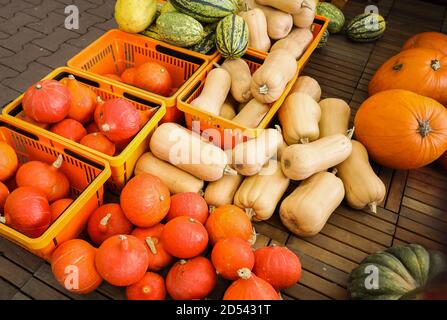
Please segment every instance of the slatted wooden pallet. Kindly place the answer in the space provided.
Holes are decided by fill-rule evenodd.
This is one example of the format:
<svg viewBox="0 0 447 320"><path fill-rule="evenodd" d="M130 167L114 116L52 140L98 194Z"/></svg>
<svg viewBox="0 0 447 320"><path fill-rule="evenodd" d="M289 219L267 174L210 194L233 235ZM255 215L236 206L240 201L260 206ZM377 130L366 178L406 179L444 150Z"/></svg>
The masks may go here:
<svg viewBox="0 0 447 320"><path fill-rule="evenodd" d="M407 243L418 243L429 248L446 250L447 243L447 174L434 165L429 167L407 172L374 167L387 187L387 196L376 215L366 212L352 210L345 205L338 208L320 234L312 238L302 239L290 234L282 225L277 214L270 221L256 224L256 229L260 233L255 246L260 247L274 243L287 246L298 254L304 267L301 282L283 293L285 299L347 299L346 285L349 273L369 254L391 246ZM316 52L303 73L315 77L321 83L325 97L335 97L346 99L355 111L367 97L367 85L375 71L386 59L398 52L404 41L414 33L430 30L447 31L446 7L415 0L378 0L379 11L388 20L388 30L381 40L372 44L354 44L341 35L331 37L327 47ZM124 290L104 284L93 294L85 296L73 295L60 288L53 277L48 264L4 239L0 239L0 299L124 299ZM367 1L348 1L344 11L348 19L364 11ZM227 283L221 282L211 298L220 298Z"/></svg>

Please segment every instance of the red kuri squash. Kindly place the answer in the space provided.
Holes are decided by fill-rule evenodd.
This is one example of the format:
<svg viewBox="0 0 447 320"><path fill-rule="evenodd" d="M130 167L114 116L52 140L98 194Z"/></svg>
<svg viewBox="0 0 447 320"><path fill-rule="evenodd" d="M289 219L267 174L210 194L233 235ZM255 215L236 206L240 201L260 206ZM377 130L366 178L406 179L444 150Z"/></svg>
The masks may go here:
<svg viewBox="0 0 447 320"><path fill-rule="evenodd" d="M112 142L104 135L102 133L96 132L97 133L92 133L87 135L83 138L80 141L80 145L81 144L95 150L105 154L109 156L114 156L116 151L116 147L114 143Z"/></svg>
<svg viewBox="0 0 447 320"><path fill-rule="evenodd" d="M42 123L56 123L61 121L67 117L70 107L71 94L67 87L55 80L43 80L32 86L25 92L22 103L26 115L35 121Z"/></svg>
<svg viewBox="0 0 447 320"><path fill-rule="evenodd" d="M201 256L188 260L182 260L176 263L170 270L166 279L166 287L169 294L174 300L194 300L203 299L209 295L216 285L217 279L216 272L211 263L207 258Z"/></svg>
<svg viewBox="0 0 447 320"><path fill-rule="evenodd" d="M447 55L447 35L437 32L424 32L415 35L406 41L406 42L402 48L402 51L414 48L424 48L435 49L439 51L445 55Z"/></svg>
<svg viewBox="0 0 447 320"><path fill-rule="evenodd" d="M97 101L96 98L96 93L86 85L76 80L73 75L69 75L69 76L61 81L68 89L70 92L71 96L69 113L68 114L68 118L75 120L83 124L87 123L92 119L96 106Z"/></svg>
<svg viewBox="0 0 447 320"><path fill-rule="evenodd" d="M203 197L196 193L190 192L173 195L171 198L171 205L167 217L166 217L168 221L180 216L187 216L192 218L198 221L203 224L205 224L208 217L208 206L206 202Z"/></svg>
<svg viewBox="0 0 447 320"><path fill-rule="evenodd" d="M144 64L137 68L135 72L134 79L134 85L141 88L156 94L163 96L169 96L172 89L173 81L170 74L167 69L163 66L157 63L153 62L149 62Z"/></svg>
<svg viewBox="0 0 447 320"><path fill-rule="evenodd" d="M52 255L51 262L51 268L54 275L59 284L67 290L79 294L87 294L92 292L98 288L102 282L102 278L96 270L95 265L95 261L96 249L83 240L76 239L65 242L58 246Z"/></svg>
<svg viewBox="0 0 447 320"><path fill-rule="evenodd" d="M130 85L134 85L135 81L136 71L137 73L137 68L130 68L128 69L127 69L122 73L121 78L123 82Z"/></svg>
<svg viewBox="0 0 447 320"><path fill-rule="evenodd" d="M51 131L52 132L70 140L77 142L79 142L87 135L87 131L80 122L77 121L72 119L66 119L52 126Z"/></svg>
<svg viewBox="0 0 447 320"><path fill-rule="evenodd" d="M73 203L73 199L65 198L67 199L61 199L56 201L52 203L50 207L51 215L51 222L52 222L56 221L59 216L61 216L68 207Z"/></svg>
<svg viewBox="0 0 447 320"><path fill-rule="evenodd" d="M135 300L139 301L152 300L165 300L166 296L166 290L164 278L159 275L155 273L148 272L140 281L126 288L126 296L128 300Z"/></svg>
<svg viewBox="0 0 447 320"><path fill-rule="evenodd" d="M225 292L223 300L279 300L279 295L275 290L269 283L262 279L258 277L247 268L244 268L238 271L239 279L233 282L230 286Z"/></svg>
<svg viewBox="0 0 447 320"><path fill-rule="evenodd" d="M378 93L365 101L361 106L355 117L356 137L367 149L369 154L376 162L389 168L405 170L418 168L426 165L438 159L447 149L447 112L446 108L434 100L405 90L391 90Z"/></svg>
<svg viewBox="0 0 447 320"><path fill-rule="evenodd" d="M2 213L4 208L4 206L6 202L6 200L9 195L9 190L7 186L0 181L0 213Z"/></svg>
<svg viewBox="0 0 447 320"><path fill-rule="evenodd" d="M0 140L0 181L4 182L10 178L14 175L18 167L18 160L17 155L14 149L8 144Z"/></svg>

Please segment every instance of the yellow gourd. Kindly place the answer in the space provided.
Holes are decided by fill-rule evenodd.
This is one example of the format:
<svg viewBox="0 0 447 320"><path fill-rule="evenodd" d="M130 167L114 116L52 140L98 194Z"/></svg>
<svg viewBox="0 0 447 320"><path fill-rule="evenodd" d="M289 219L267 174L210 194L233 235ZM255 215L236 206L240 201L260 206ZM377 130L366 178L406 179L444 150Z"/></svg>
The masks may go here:
<svg viewBox="0 0 447 320"><path fill-rule="evenodd" d="M279 163L276 161L270 161L269 165L263 168L263 170L258 174L252 177L248 177L243 181L234 198L234 204L243 209L251 216L254 221L262 221L270 219L274 212L279 202L286 191L289 185L290 180L284 176Z"/></svg>
<svg viewBox="0 0 447 320"><path fill-rule="evenodd" d="M232 121L246 127L251 128L256 128L264 118L270 109L269 105L259 102L255 99L252 99L233 119Z"/></svg>
<svg viewBox="0 0 447 320"><path fill-rule="evenodd" d="M366 148L360 143L360 142L352 140L353 150L349 158L339 165L337 167L338 172L337 174L342 180L345 186L347 203L354 209L362 209L367 206L368 206L373 213L377 213L377 205L381 203L384 199L386 194L386 188L383 182L375 173L370 165Z"/></svg>
<svg viewBox="0 0 447 320"><path fill-rule="evenodd" d="M295 76L297 72L297 64L295 58L287 50L279 49L270 53L266 58L263 65L254 73L251 84L251 91L253 95L259 102L266 103L272 103L278 100L284 92L287 85Z"/></svg>
<svg viewBox="0 0 447 320"><path fill-rule="evenodd" d="M309 95L317 102L319 102L321 98L322 91L320 86L318 82L314 78L307 76L300 76L292 88L289 94L290 95L297 92L305 93Z"/></svg>
<svg viewBox="0 0 447 320"><path fill-rule="evenodd" d="M350 138L345 135L339 134L336 135L328 136L308 144L298 144L287 147L282 154L281 163L284 174L292 180L303 180L319 172L325 171L330 168L334 167L346 160L351 155L352 149L352 144Z"/></svg>
<svg viewBox="0 0 447 320"><path fill-rule="evenodd" d="M230 81L231 93L233 97L237 102L241 103L245 103L252 99L251 86L252 77L250 69L246 61L242 59L231 60L227 59L222 65L222 69L226 70L230 76ZM226 90L226 82L223 85Z"/></svg>
<svg viewBox="0 0 447 320"><path fill-rule="evenodd" d="M295 59L299 59L303 54L313 40L313 34L309 29L305 28L306 29L295 29L285 38L278 41L272 46L271 51L272 53L276 50L282 49L287 51L294 56Z"/></svg>
<svg viewBox="0 0 447 320"><path fill-rule="evenodd" d="M334 98L331 98L320 101L320 108L322 113L320 123L320 138L336 134L345 134L348 130L349 123L351 115L351 111L349 106L344 100Z"/></svg>
<svg viewBox="0 0 447 320"><path fill-rule="evenodd" d="M319 123L321 116L321 112L319 104L310 96L307 94L298 92L291 95L287 98L283 106L280 108L278 116L283 131L283 135L286 143L290 145L300 143L308 143L317 140L319 137Z"/></svg>
<svg viewBox="0 0 447 320"><path fill-rule="evenodd" d="M267 22L266 17L263 11L259 8L255 8L248 11L238 13L244 19L248 26L249 32L249 46L257 50L268 52L271 46L271 41L268 35L267 26Z"/></svg>
<svg viewBox="0 0 447 320"><path fill-rule="evenodd" d="M302 182L299 187L286 198L281 205L280 210L280 217L283 224L293 233L302 237L309 237L318 234L324 227L331 215L342 202L345 194L343 182L332 173L326 172L321 172Z"/></svg>
<svg viewBox="0 0 447 320"><path fill-rule="evenodd" d="M155 157L152 153L149 152L142 155L136 164L135 175L138 175L144 173L148 173L159 177L166 185L171 193L171 194L175 194L188 192L201 193L204 186L204 181L199 179L184 171L183 171L168 163Z"/></svg>

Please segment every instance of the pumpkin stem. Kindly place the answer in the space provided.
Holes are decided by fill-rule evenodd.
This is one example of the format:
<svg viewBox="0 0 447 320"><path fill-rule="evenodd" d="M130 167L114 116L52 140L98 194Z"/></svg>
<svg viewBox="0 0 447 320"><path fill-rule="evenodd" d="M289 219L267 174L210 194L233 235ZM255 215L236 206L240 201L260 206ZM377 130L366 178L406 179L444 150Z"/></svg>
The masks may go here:
<svg viewBox="0 0 447 320"><path fill-rule="evenodd" d="M203 190L199 190L198 193L201 197L204 197L205 196L205 192Z"/></svg>
<svg viewBox="0 0 447 320"><path fill-rule="evenodd" d="M282 128L278 125L276 125L274 126L277 131L282 134L283 133Z"/></svg>
<svg viewBox="0 0 447 320"><path fill-rule="evenodd" d="M300 139L301 144L308 144L309 142L309 138L304 138Z"/></svg>
<svg viewBox="0 0 447 320"><path fill-rule="evenodd" d="M181 265L185 265L187 262L187 261L182 259L182 260L179 261L180 266Z"/></svg>
<svg viewBox="0 0 447 320"><path fill-rule="evenodd" d="M118 238L121 242L121 246L122 250L127 251L129 249L129 245L127 237L123 235L119 235Z"/></svg>
<svg viewBox="0 0 447 320"><path fill-rule="evenodd" d="M0 216L0 224L6 224L6 217L2 216Z"/></svg>
<svg viewBox="0 0 447 320"><path fill-rule="evenodd" d="M55 168L58 169L60 169L61 165L62 167L63 160L63 156L61 155L59 155L55 162L51 165Z"/></svg>
<svg viewBox="0 0 447 320"><path fill-rule="evenodd" d="M42 84L38 83L40 84L37 84L35 88L38 90L42 89Z"/></svg>
<svg viewBox="0 0 447 320"><path fill-rule="evenodd" d="M267 95L269 91L269 86L268 88L267 84L265 84L259 88L259 93L263 95Z"/></svg>
<svg viewBox="0 0 447 320"><path fill-rule="evenodd" d="M110 125L106 124L105 124L101 126L102 131L107 132L109 132L111 129Z"/></svg>
<svg viewBox="0 0 447 320"><path fill-rule="evenodd" d="M107 226L111 217L112 217L112 214L108 213L100 222L100 228L102 232L106 232L107 230Z"/></svg>
<svg viewBox="0 0 447 320"><path fill-rule="evenodd" d="M434 71L438 71L441 67L441 64L439 60L437 59L431 61L431 66Z"/></svg>
<svg viewBox="0 0 447 320"><path fill-rule="evenodd" d="M143 294L149 294L151 292L151 288L148 286L144 286L142 289Z"/></svg>
<svg viewBox="0 0 447 320"><path fill-rule="evenodd" d="M227 165L224 170L224 173L225 175L236 176L238 175L237 171L233 169Z"/></svg>
<svg viewBox="0 0 447 320"><path fill-rule="evenodd" d="M347 135L347 137L351 140L352 140L354 135L355 131L356 128L354 126L353 128L348 130Z"/></svg>
<svg viewBox="0 0 447 320"><path fill-rule="evenodd" d="M103 102L102 98L99 96L97 96L96 100L98 104Z"/></svg>
<svg viewBox="0 0 447 320"><path fill-rule="evenodd" d="M196 223L196 220L192 218L189 218L189 222L194 223Z"/></svg>
<svg viewBox="0 0 447 320"><path fill-rule="evenodd" d="M76 80L74 76L75 75L70 74L68 77L68 79L72 80Z"/></svg>
<svg viewBox="0 0 447 320"><path fill-rule="evenodd" d="M152 254L156 255L158 252L156 248L154 239L151 237L147 237L146 240L146 242L152 253Z"/></svg>
<svg viewBox="0 0 447 320"><path fill-rule="evenodd" d="M337 168L333 168L332 173L332 174L337 175L338 173L338 169Z"/></svg>
<svg viewBox="0 0 447 320"><path fill-rule="evenodd" d="M399 63L400 64L396 64L391 68L395 71L401 71L403 67L403 64Z"/></svg>
<svg viewBox="0 0 447 320"><path fill-rule="evenodd" d="M217 208L215 206L211 205L209 207L209 211L210 213L215 212L213 211Z"/></svg>
<svg viewBox="0 0 447 320"><path fill-rule="evenodd" d="M220 66L219 64L215 62L213 63L214 67L219 68L221 68L221 64Z"/></svg>
<svg viewBox="0 0 447 320"><path fill-rule="evenodd" d="M252 235L251 235L249 240L247 241L253 246L256 242L258 233L257 235L257 233L254 227L253 226L253 230Z"/></svg>
<svg viewBox="0 0 447 320"><path fill-rule="evenodd" d="M375 214L377 214L377 203L375 202L371 203L370 202L369 207L371 212Z"/></svg>
<svg viewBox="0 0 447 320"><path fill-rule="evenodd" d="M418 129L418 133L424 138L428 136L432 131L429 120L418 120L419 127Z"/></svg>
<svg viewBox="0 0 447 320"><path fill-rule="evenodd" d="M250 270L251 269L246 268L242 268L237 271L238 276L242 279L245 280L247 280L251 278L252 274Z"/></svg>
<svg viewBox="0 0 447 320"><path fill-rule="evenodd" d="M250 219L250 220L253 219L254 215L255 217L255 213L253 209L254 208L247 208L246 207L245 212Z"/></svg>

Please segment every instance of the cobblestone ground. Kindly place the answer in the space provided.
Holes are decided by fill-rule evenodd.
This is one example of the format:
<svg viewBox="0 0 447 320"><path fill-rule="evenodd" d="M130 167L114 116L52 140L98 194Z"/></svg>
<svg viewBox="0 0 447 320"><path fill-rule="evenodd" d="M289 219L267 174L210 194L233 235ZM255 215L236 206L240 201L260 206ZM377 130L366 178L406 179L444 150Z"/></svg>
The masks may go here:
<svg viewBox="0 0 447 320"><path fill-rule="evenodd" d="M66 65L68 60L108 30L117 27L113 17L113 8L116 1L110 0L0 0L0 108L18 96L34 83L39 80L55 68ZM65 25L66 16L65 7L74 4L79 8L80 18L78 30L66 30Z"/></svg>

